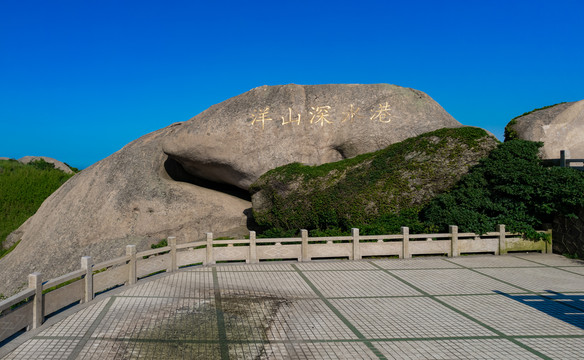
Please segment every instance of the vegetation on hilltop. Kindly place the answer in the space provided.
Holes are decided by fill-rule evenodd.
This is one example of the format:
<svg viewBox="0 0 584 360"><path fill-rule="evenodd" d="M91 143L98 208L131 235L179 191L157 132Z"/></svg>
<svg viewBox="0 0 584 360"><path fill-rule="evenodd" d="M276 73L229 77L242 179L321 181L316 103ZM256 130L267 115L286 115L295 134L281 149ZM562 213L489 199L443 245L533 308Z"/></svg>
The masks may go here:
<svg viewBox="0 0 584 360"><path fill-rule="evenodd" d="M271 236L290 236L301 228L307 229L315 235L330 235L346 233L353 227L359 227L363 234L396 233L403 226L408 226L415 232L431 231L434 227L430 224L419 221L418 211L435 196L453 186L464 173L497 146L498 141L479 128L464 127L437 130L391 145L385 149L337 162L314 166L307 166L296 163L277 168L268 172L251 186L254 219Z"/></svg>
<svg viewBox="0 0 584 360"><path fill-rule="evenodd" d="M497 224L505 224L510 231L522 233L533 239L544 237L535 231L544 225L552 223L554 216L560 214L570 217L575 217L578 209L584 207L584 173L568 167L544 167L538 155L542 143L523 140L512 140L501 144L476 166L450 191L436 197L421 213L421 221L437 226L440 231L446 231L449 225L458 225L461 231L483 233L494 230Z"/></svg>
<svg viewBox="0 0 584 360"><path fill-rule="evenodd" d="M360 228L363 234L380 234L399 233L401 226L409 226L413 233L436 231L448 232L448 225L458 225L461 232L484 233L495 230L497 224L505 224L509 231L522 233L534 240L545 236L537 231L553 221L554 216L561 214L572 218L584 204L584 173L570 168L544 167L538 154L542 143L523 140L512 140L498 144L494 150L484 152L484 157L463 176L456 177L451 158L464 163L463 151L481 146L481 137L486 135L472 128L445 129L419 136L391 146L383 150L334 163L317 166L292 164L272 170L263 176L251 188L252 193L262 192L259 199L254 197L254 216L258 224L263 226L263 236L294 236L300 228L310 230L314 236L348 234L351 227ZM464 143L458 150L440 146L455 138Z"/></svg>
<svg viewBox="0 0 584 360"><path fill-rule="evenodd" d="M66 181L74 175L72 174L67 174L62 171L55 169L53 164L46 162L42 159L28 164L23 164L15 160L0 160L0 258L12 249L3 249L2 245L8 235L22 225L30 216L34 215L44 200L63 184Z"/></svg>

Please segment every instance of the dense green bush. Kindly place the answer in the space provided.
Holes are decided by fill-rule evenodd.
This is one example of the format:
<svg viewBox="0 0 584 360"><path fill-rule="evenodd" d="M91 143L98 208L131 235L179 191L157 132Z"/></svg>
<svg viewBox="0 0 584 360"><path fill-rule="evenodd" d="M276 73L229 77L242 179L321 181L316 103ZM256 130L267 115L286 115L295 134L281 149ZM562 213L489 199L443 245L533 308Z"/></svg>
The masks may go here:
<svg viewBox="0 0 584 360"><path fill-rule="evenodd" d="M505 224L510 231L523 233L532 238L542 238L536 231L544 224L552 222L555 214L574 216L578 208L584 206L584 173L570 168L544 168L538 155L542 143L520 140L512 140L502 144L468 174L450 191L435 198L421 213L422 220L437 226L439 230L446 232L448 225L458 225L461 231L483 233L494 230L497 224Z"/></svg>
<svg viewBox="0 0 584 360"><path fill-rule="evenodd" d="M418 210L437 194L454 185L471 164L475 164L499 143L482 129L468 127L452 129L442 129L421 135L390 146L382 150L333 163L329 163L318 166L308 166L296 163L274 169L262 176L250 189L255 198L253 217L258 224L264 227L263 235L278 237L295 235L300 228L308 229L313 236L328 236L348 234L353 227L359 227L362 234L376 234L399 233L402 226L407 226L418 232L432 231L435 227L418 219Z"/></svg>
<svg viewBox="0 0 584 360"><path fill-rule="evenodd" d="M62 171L55 169L53 164L48 163L43 160L36 161L25 165L15 160L0 160L0 245L1 245L9 234L16 229L38 210L43 201L73 175L67 174ZM0 257L7 252L0 248Z"/></svg>

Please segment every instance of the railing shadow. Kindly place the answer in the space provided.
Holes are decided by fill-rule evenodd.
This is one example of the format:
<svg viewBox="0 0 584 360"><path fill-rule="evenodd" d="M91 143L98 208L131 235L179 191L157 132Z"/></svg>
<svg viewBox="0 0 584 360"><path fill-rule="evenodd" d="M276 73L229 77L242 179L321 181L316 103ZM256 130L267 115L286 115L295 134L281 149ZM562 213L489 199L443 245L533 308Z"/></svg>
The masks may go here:
<svg viewBox="0 0 584 360"><path fill-rule="evenodd" d="M549 290L545 291L550 295L535 295L531 294L519 295L512 295L496 290L494 292L505 296L542 312L548 315L563 321L584 330L584 295L569 295Z"/></svg>

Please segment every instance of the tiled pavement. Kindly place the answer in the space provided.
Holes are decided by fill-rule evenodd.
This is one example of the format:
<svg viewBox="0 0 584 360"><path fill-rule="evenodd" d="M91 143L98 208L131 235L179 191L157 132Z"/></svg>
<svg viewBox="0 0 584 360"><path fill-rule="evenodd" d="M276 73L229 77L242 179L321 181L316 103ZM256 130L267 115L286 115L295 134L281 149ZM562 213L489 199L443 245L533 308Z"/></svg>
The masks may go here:
<svg viewBox="0 0 584 360"><path fill-rule="evenodd" d="M0 356L9 359L373 359L584 359L584 263L556 255L516 254L504 256L470 256L455 258L429 258L297 263L270 262L255 265L229 264L212 267L184 269L176 273L158 276L118 290L53 318L36 331L26 334L0 348Z"/></svg>

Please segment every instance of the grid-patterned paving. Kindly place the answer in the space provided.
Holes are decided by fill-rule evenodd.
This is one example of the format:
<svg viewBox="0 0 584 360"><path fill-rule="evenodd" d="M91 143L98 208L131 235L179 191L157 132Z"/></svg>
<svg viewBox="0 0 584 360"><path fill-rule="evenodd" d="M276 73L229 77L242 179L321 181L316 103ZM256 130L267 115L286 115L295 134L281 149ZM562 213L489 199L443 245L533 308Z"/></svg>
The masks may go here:
<svg viewBox="0 0 584 360"><path fill-rule="evenodd" d="M368 339L379 339L422 338L478 336L491 336L495 334L482 326L451 310L430 298L424 297L413 297L409 298L376 298L331 300L332 304L341 311L344 316Z"/></svg>
<svg viewBox="0 0 584 360"><path fill-rule="evenodd" d="M477 294L492 293L493 291L512 292L523 292L518 288L470 270L468 269L422 269L420 270L400 270L392 271L393 274L426 292L433 295L458 294Z"/></svg>
<svg viewBox="0 0 584 360"><path fill-rule="evenodd" d="M319 290L326 298L342 297L367 297L420 295L422 294L409 286L395 279L380 271L320 271L316 272L306 272L305 275Z"/></svg>
<svg viewBox="0 0 584 360"><path fill-rule="evenodd" d="M491 268L477 269L477 271L490 276L512 284L530 291L540 292L548 290L553 290L559 292L570 292L581 291L584 287L584 276L578 274L572 273L555 268L545 267L538 267L536 268Z"/></svg>
<svg viewBox="0 0 584 360"><path fill-rule="evenodd" d="M530 305L506 296L484 295L477 296L456 296L440 297L440 299L449 305L489 326L507 335L517 336L522 335L535 335L539 336L552 335L584 335L584 316L579 324L573 325L563 320L561 315L567 311L576 312L562 304L533 296L534 303ZM523 294L520 299L526 298Z"/></svg>
<svg viewBox="0 0 584 360"><path fill-rule="evenodd" d="M59 315L36 331L24 335L0 348L0 357L7 359L284 359L577 359L582 357L584 346L584 263L553 255L521 255L504 256L371 260L297 263L285 262L248 265L243 264L184 269L176 273L155 276L134 286L116 290L76 309L69 316Z"/></svg>
<svg viewBox="0 0 584 360"><path fill-rule="evenodd" d="M457 339L453 340L406 341L400 342L386 342L378 345L382 353L389 359L403 360L418 359L471 359L498 360L498 359L515 360L540 359L540 357L517 345L509 341L494 339Z"/></svg>
<svg viewBox="0 0 584 360"><path fill-rule="evenodd" d="M485 267L489 268L494 267L528 267L543 266L532 262L518 257L500 256L494 256L483 256L479 257L471 256L467 256L452 258L448 259L448 262L454 263L466 267L473 267L471 268Z"/></svg>

